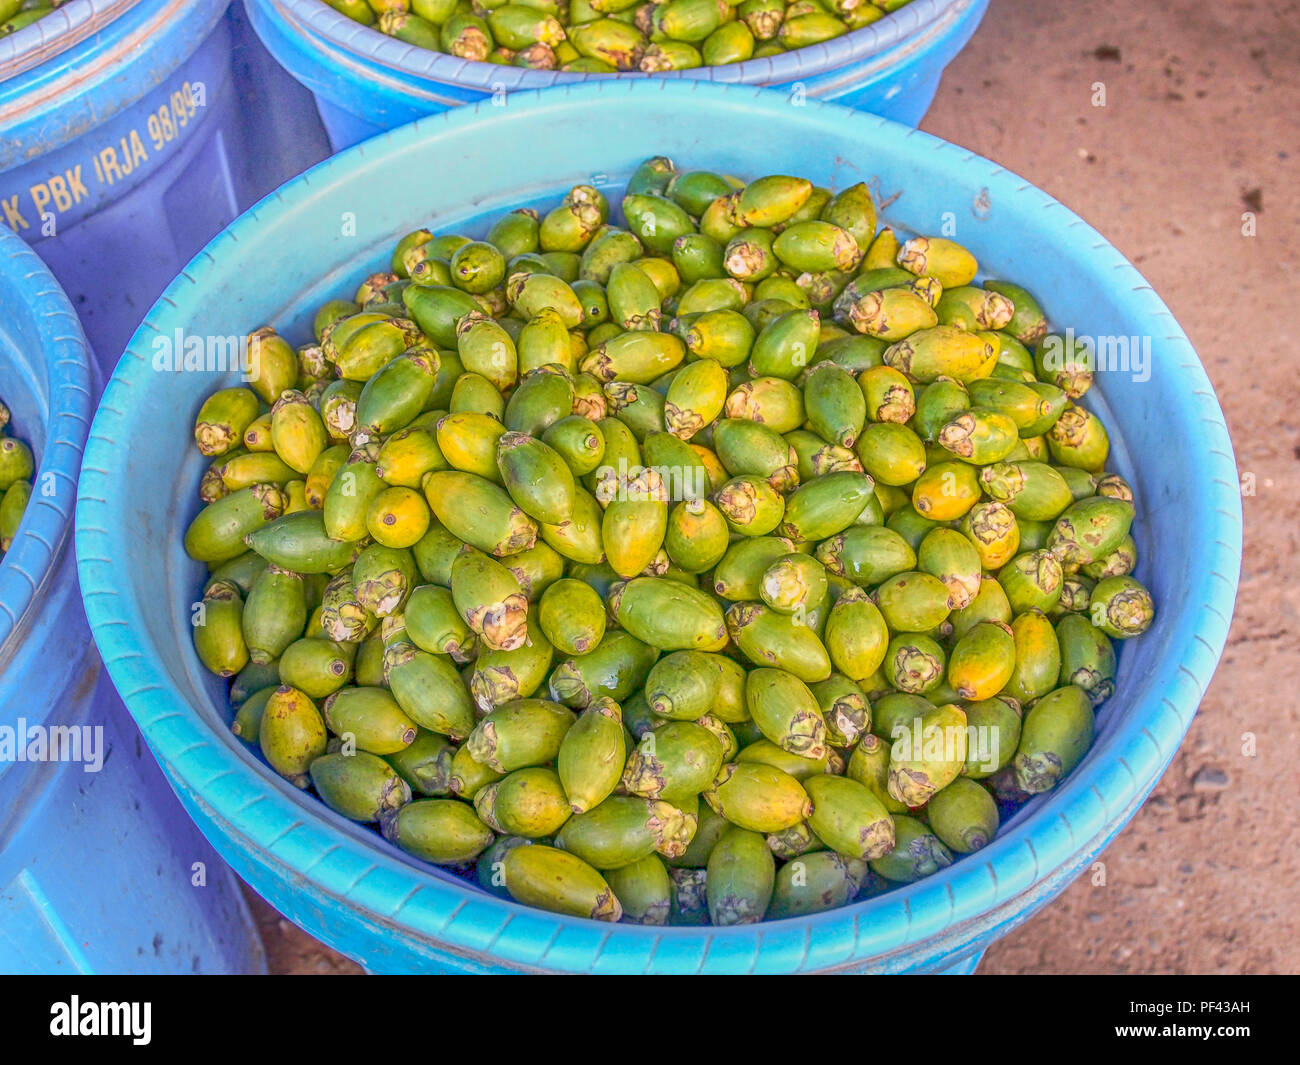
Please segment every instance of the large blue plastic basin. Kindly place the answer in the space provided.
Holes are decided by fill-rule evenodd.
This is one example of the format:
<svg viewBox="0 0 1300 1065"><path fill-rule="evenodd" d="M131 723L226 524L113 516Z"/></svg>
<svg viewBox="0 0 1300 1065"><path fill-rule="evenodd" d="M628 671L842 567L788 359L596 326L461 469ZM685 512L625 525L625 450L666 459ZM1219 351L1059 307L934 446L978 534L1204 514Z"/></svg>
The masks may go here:
<svg viewBox="0 0 1300 1065"><path fill-rule="evenodd" d="M356 23L319 0L248 0L249 17L271 53L314 94L335 151L437 111L492 98L500 105L511 92L593 81L663 79L756 85L783 89L796 104L808 97L827 99L913 125L918 124L934 97L942 72L973 34L987 8L988 0L915 0L875 24L822 44L777 56L719 67L652 75L634 73L606 75L537 71L470 61L417 48ZM589 123L602 128L608 116L590 115Z"/></svg>
<svg viewBox="0 0 1300 1065"><path fill-rule="evenodd" d="M166 973L258 971L265 968L261 948L234 876L184 814L103 671L88 630L77 588L72 526L78 474L94 404L95 376L85 339L64 293L34 253L14 235L0 228L0 395L14 412L13 432L28 442L39 457L34 494L11 550L0 560L0 729L6 733L0 759L0 973ZM76 729L80 746L64 746L73 733L58 733L68 760L27 760L41 749L32 743L55 729Z"/></svg>
<svg viewBox="0 0 1300 1065"><path fill-rule="evenodd" d="M106 376L145 312L184 263L241 211L284 180L327 155L324 133L303 90L266 57L255 40L240 42L238 22L226 17L231 0L69 0L49 16L0 41L0 228L10 228L36 249L71 298ZM261 58L246 56L250 43Z"/></svg>
<svg viewBox="0 0 1300 1065"><path fill-rule="evenodd" d="M507 108L478 105L436 115L343 153L282 188L209 245L150 312L106 390L91 433L78 508L78 561L93 631L114 682L200 825L235 868L284 914L371 969L537 969L587 972L657 971L928 970L967 966L992 939L1027 918L1074 878L1131 816L1170 761L1211 678L1227 633L1240 564L1240 511L1231 446L1214 394L1192 347L1163 303L1131 265L1091 227L1047 195L983 158L903 126L831 104L791 108L782 93L645 79L513 95ZM809 918L727 929L625 927L557 917L497 899L408 857L282 781L228 733L222 684L204 671L191 647L189 612L204 572L183 554L180 535L197 508L196 488L205 462L187 443L202 398L233 379L210 373L163 373L153 370L154 347L176 332L236 336L267 321L293 339L307 335L312 309L386 263L395 240L414 227L482 233L490 219L515 206L555 201L576 181L609 188L613 202L636 164L649 154L668 154L680 164L752 176L784 169L836 188L862 180L876 183L887 221L930 233L948 220L990 273L1031 283L1056 321L1086 334L1149 337L1154 365L1146 382L1104 372L1088 398L1113 431L1113 465L1134 483L1139 499L1140 574L1160 604L1155 626L1122 649L1118 694L1101 709L1097 741L1084 762L1057 791L1028 803L985 850L924 881L866 902ZM600 137L583 135L594 112L607 116Z"/></svg>

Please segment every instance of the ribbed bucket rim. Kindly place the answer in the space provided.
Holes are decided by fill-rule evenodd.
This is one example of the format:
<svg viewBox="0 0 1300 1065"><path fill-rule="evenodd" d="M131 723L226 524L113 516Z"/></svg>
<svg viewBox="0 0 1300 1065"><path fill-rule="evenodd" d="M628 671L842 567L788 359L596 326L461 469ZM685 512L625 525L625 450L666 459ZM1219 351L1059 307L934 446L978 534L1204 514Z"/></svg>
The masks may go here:
<svg viewBox="0 0 1300 1065"><path fill-rule="evenodd" d="M34 491L12 547L0 562L0 672L26 631L71 536L79 473L94 406L94 382L91 352L78 319L61 287L42 261L22 239L0 225L0 270L17 283L23 297L11 313L27 318L47 341L44 355L49 411L44 444L33 481ZM21 424L10 426L10 434L29 440Z"/></svg>
<svg viewBox="0 0 1300 1065"><path fill-rule="evenodd" d="M69 0L45 17L15 33L0 39L0 83L54 58L101 30L139 4L150 0Z"/></svg>
<svg viewBox="0 0 1300 1065"><path fill-rule="evenodd" d="M270 10L290 26L303 34L304 42L317 47L323 41L361 60L402 74L486 92L509 92L596 81L684 80L731 84L784 84L819 75L878 56L900 45L917 51L940 39L973 8L981 5L985 0L915 0L875 23L826 42L773 56L727 65L651 74L636 72L605 74L534 70L467 60L407 44L348 18L321 0L248 0Z"/></svg>

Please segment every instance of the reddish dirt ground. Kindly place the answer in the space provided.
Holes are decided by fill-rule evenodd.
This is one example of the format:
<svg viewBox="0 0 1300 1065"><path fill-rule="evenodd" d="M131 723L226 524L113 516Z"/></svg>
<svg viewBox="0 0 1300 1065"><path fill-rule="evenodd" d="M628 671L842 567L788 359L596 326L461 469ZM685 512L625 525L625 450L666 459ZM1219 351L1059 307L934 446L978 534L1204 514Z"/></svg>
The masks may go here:
<svg viewBox="0 0 1300 1065"><path fill-rule="evenodd" d="M1245 495L1245 556L1236 616L1222 664L1181 750L1150 800L1104 854L1105 887L1081 879L1033 919L990 948L980 968L983 973L1274 973L1300 970L1300 908L1293 887L1300 879L1295 811L1300 789L1291 755L1300 737L1300 566L1300 433L1295 350L1285 338L1282 309L1295 301L1300 212L1293 191L1300 183L1300 5L1252 0L1219 6L1191 0L1138 5L1112 0L995 0L978 34L951 66L923 128L999 162L1059 198L1098 228L1145 273L1195 343L1225 409L1241 471L1255 493ZM350 973L358 969L254 899L273 972ZM1242 235L1244 211L1255 215L1256 235ZM1256 736L1254 757L1242 753L1246 733ZM1105 106L1094 106L1098 81L1104 85ZM1172 456L1143 456L1148 461L1180 461Z"/></svg>
<svg viewBox="0 0 1300 1065"><path fill-rule="evenodd" d="M1236 615L1222 663L1177 757L1147 803L1105 853L1106 887L1095 887L1084 877L1041 913L988 951L981 972L1274 973L1300 969L1300 905L1293 890L1300 868L1295 808L1300 789L1291 756L1300 732L1300 562L1300 417L1296 415L1295 353L1283 339L1281 310L1293 296L1300 214L1292 190L1300 176L1300 5L1268 2L1141 4L995 0L977 36L951 67L923 128L988 156L1040 186L1085 217L1138 266L1169 306L1196 346L1224 408L1244 483L1245 550ZM1244 212L1255 214L1256 236L1242 235ZM1092 106L1096 82L1105 84L1106 106ZM1246 733L1255 735L1255 757L1243 754Z"/></svg>

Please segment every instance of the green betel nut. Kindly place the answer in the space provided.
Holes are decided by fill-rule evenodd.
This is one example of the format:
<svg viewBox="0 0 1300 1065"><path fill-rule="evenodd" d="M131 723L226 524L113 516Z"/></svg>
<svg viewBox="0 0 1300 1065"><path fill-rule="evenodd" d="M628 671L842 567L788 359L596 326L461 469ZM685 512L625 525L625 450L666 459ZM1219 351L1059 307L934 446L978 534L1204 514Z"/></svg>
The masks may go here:
<svg viewBox="0 0 1300 1065"><path fill-rule="evenodd" d="M1050 790L1079 763L1091 744L1094 731L1094 715L1088 695L1081 689L1067 684L1040 698L1025 715L1018 748L1013 763L1016 783L1025 793L1036 794Z"/></svg>
<svg viewBox="0 0 1300 1065"><path fill-rule="evenodd" d="M451 867L496 897L584 919L719 927L816 914L930 875L992 841L1002 816L1064 779L1089 752L1095 710L1117 687L1116 640L1139 636L1156 622L1152 594L1134 574L1159 571L1158 546L1145 542L1132 483L1111 469L1111 440L1088 392L1098 368L1081 322L1048 321L1054 294L978 277L980 246L880 226L867 185L821 187L798 175L734 175L652 158L623 187L594 176L551 202L503 214L465 232L400 226L378 270L329 295L300 336L257 328L250 379L216 391L192 413L196 459L184 548L207 569L192 606L196 660L229 682L231 729L281 775L341 816L373 827L416 860ZM773 55L871 25L901 1L721 0L574 0L573 5L459 7L451 0L386 0L376 8L341 0L335 6L398 40L472 61L564 72L672 71ZM10 546L38 485L32 449L0 433L0 551Z"/></svg>

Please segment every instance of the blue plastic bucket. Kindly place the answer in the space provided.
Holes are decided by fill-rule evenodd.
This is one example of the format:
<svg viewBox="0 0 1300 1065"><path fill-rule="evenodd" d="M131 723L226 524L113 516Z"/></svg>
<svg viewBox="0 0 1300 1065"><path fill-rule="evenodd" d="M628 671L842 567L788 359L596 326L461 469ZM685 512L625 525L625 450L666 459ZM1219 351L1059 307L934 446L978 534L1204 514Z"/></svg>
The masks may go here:
<svg viewBox="0 0 1300 1065"><path fill-rule="evenodd" d="M599 80L686 80L773 87L797 96L831 100L912 125L918 124L934 97L943 70L973 35L988 5L988 0L915 0L875 24L822 44L777 56L719 67L651 75L634 73L606 75L537 71L469 61L417 48L356 23L319 0L247 0L251 22L273 55L315 95L320 113L336 151L429 114L518 91Z"/></svg>
<svg viewBox="0 0 1300 1065"><path fill-rule="evenodd" d="M262 951L235 878L180 808L100 666L77 590L72 528L77 479L94 403L95 375L83 333L62 290L34 253L8 231L0 231L0 393L14 413L12 430L31 445L39 460L32 499L11 549L0 562L0 972L170 973L262 971Z"/></svg>
<svg viewBox="0 0 1300 1065"><path fill-rule="evenodd" d="M267 60L259 65L259 77L270 80L285 115L296 116L298 138L276 136L269 106L250 107L239 97L249 83L232 78L232 24L225 16L230 0L70 0L51 15L0 41L0 222L36 248L74 303L102 367L109 372L144 312L185 262L243 209L290 176L326 156L329 147L300 87Z"/></svg>
<svg viewBox="0 0 1300 1065"><path fill-rule="evenodd" d="M205 833L248 882L290 919L373 970L555 970L573 972L963 971L992 939L1024 920L1070 883L1132 815L1169 763L1195 712L1226 639L1241 559L1240 503L1231 446L1213 391L1189 342L1159 298L1120 253L1076 215L1020 178L963 149L874 116L819 102L791 109L783 93L642 79L515 95L505 109L482 104L434 115L322 163L243 216L194 260L150 312L110 382L92 428L78 506L78 557L91 627L115 684ZM732 928L646 928L559 917L506 902L411 858L284 782L228 732L223 683L205 672L191 647L190 608L204 573L181 549L205 462L187 443L202 398L236 377L155 370L155 350L177 334L234 336L267 321L292 339L308 335L312 309L386 263L395 240L418 225L473 234L511 207L555 202L576 181L604 186L614 203L637 163L650 154L667 154L681 165L751 176L785 169L831 187L874 182L888 222L924 232L953 231L994 275L1030 280L1056 322L1093 334L1151 338L1150 380L1103 372L1088 399L1111 427L1113 464L1139 493L1139 572L1160 605L1154 628L1122 649L1117 694L1101 708L1097 741L1081 766L1056 790L1025 805L987 848L932 877L859 904L810 917ZM595 110L603 116L601 137L574 137ZM358 230L344 236L338 220L352 211ZM1178 464L1135 460L1178 454Z"/></svg>

